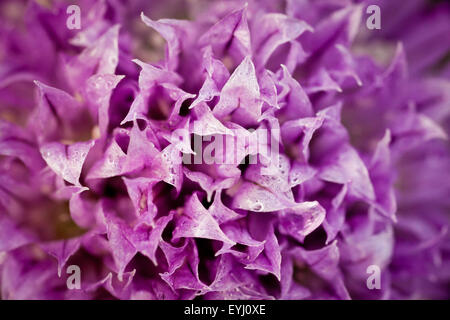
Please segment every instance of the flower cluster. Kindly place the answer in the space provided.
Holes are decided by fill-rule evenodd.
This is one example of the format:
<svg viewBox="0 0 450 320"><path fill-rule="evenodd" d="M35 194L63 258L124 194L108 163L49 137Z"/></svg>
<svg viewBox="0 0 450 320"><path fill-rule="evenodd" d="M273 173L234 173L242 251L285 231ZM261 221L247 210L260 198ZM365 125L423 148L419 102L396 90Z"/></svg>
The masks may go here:
<svg viewBox="0 0 450 320"><path fill-rule="evenodd" d="M344 0L152 1L78 0L80 29L67 27L69 1L1 1L0 6L0 298L5 299L420 299L450 298L450 238L448 230L450 214L450 63L450 5L440 1ZM381 29L366 28L367 6L376 4L381 8ZM78 266L81 278L79 289L68 286L68 266ZM380 282L375 288L368 285L370 270L379 270ZM206 153L210 159L224 158L228 161L190 160ZM253 144L251 137L264 137Z"/></svg>

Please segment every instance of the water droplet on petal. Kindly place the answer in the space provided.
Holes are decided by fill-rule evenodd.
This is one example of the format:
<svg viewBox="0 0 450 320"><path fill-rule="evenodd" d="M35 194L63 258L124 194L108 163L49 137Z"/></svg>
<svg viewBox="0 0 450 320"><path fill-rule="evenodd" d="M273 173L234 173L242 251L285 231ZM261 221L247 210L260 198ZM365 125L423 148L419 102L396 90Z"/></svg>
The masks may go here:
<svg viewBox="0 0 450 320"><path fill-rule="evenodd" d="M262 204L259 202L255 202L252 207L252 211L262 211L264 207L263 204Z"/></svg>

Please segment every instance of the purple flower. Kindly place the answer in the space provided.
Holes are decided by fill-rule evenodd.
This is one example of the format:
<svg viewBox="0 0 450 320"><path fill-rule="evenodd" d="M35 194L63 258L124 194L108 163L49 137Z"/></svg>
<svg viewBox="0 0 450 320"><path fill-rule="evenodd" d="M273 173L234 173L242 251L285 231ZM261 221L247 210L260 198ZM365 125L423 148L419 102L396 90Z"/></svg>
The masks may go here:
<svg viewBox="0 0 450 320"><path fill-rule="evenodd" d="M0 5L0 291L1 299L352 299L449 299L450 263L449 207L450 182L450 84L449 49L450 5L434 1L416 0L405 3L384 0L364 1L182 1L79 1L81 30L66 27L68 1L3 1ZM381 8L381 30L366 28L367 6L376 4ZM80 271L79 287L71 288L72 269ZM371 286L371 270L379 270L378 284Z"/></svg>

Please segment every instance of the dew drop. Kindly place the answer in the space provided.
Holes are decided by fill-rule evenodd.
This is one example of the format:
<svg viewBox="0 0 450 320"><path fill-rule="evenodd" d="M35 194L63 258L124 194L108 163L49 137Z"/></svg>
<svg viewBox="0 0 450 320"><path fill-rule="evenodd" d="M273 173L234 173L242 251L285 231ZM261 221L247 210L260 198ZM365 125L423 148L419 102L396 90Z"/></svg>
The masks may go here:
<svg viewBox="0 0 450 320"><path fill-rule="evenodd" d="M252 207L252 211L258 211L256 212L262 211L264 207L263 206L259 201L258 201L254 203Z"/></svg>

